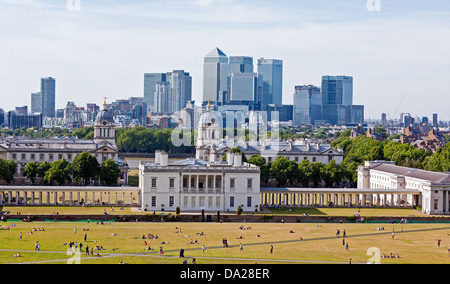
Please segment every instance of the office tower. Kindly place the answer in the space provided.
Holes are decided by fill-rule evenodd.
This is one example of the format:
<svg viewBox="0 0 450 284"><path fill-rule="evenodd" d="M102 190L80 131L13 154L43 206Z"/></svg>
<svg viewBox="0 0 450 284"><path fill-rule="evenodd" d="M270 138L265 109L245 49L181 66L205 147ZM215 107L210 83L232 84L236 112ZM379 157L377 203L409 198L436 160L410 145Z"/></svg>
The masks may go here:
<svg viewBox="0 0 450 284"><path fill-rule="evenodd" d="M40 113L42 113L42 95L39 91L38 93L32 93L31 96L31 114Z"/></svg>
<svg viewBox="0 0 450 284"><path fill-rule="evenodd" d="M323 105L353 105L353 78L349 76L323 76L322 81L322 93Z"/></svg>
<svg viewBox="0 0 450 284"><path fill-rule="evenodd" d="M229 78L229 84L227 104L238 104L245 103L246 105L251 104L252 106L257 97L258 84L257 75L256 73L232 73Z"/></svg>
<svg viewBox="0 0 450 284"><path fill-rule="evenodd" d="M144 101L147 105L149 111L154 111L155 97L154 97L156 89L156 86L158 82L165 82L166 80L166 74L164 73L147 73L145 74L144 75Z"/></svg>
<svg viewBox="0 0 450 284"><path fill-rule="evenodd" d="M229 58L229 74L236 73L253 73L254 71L253 59L252 57L240 56L234 56Z"/></svg>
<svg viewBox="0 0 450 284"><path fill-rule="evenodd" d="M5 123L5 112L4 110L0 108L0 127L3 127Z"/></svg>
<svg viewBox="0 0 450 284"><path fill-rule="evenodd" d="M28 106L24 106L22 107L15 107L15 112L19 115L27 115L28 113Z"/></svg>
<svg viewBox="0 0 450 284"><path fill-rule="evenodd" d="M294 96L294 120L296 125L307 124L314 124L315 121L321 119L321 112L322 100L321 89L318 87L310 85L306 86L296 86Z"/></svg>
<svg viewBox="0 0 450 284"><path fill-rule="evenodd" d="M386 113L382 113L381 120L381 125L386 126L388 126L387 119L387 115Z"/></svg>
<svg viewBox="0 0 450 284"><path fill-rule="evenodd" d="M258 60L258 75L262 76L261 86L262 90L261 105L262 110L265 110L268 104L282 105L282 96L283 74L283 60L267 59L262 58Z"/></svg>
<svg viewBox="0 0 450 284"><path fill-rule="evenodd" d="M169 99L171 96L171 90L170 83L168 82L158 82L155 87L156 87L155 93L154 96L154 104L153 102L154 108L154 112L168 113L169 111Z"/></svg>
<svg viewBox="0 0 450 284"><path fill-rule="evenodd" d="M42 78L41 81L42 106L42 113L43 117L50 117L54 118L55 116L55 94L56 96L55 89L55 79L50 77L46 78Z"/></svg>
<svg viewBox="0 0 450 284"><path fill-rule="evenodd" d="M214 104L223 104L224 92L227 92L227 87L229 71L229 64L227 55L217 48L216 48L206 55L204 59L204 66L203 89L203 104L207 104L209 100Z"/></svg>
<svg viewBox="0 0 450 284"><path fill-rule="evenodd" d="M439 126L438 123L438 114L433 114L433 127L437 127Z"/></svg>
<svg viewBox="0 0 450 284"><path fill-rule="evenodd" d="M192 78L189 73L188 73L183 70L175 70L172 72L166 73L166 82L168 82L171 89L170 95L168 99L168 112L172 112L171 113L179 111L186 107L186 104L192 100Z"/></svg>

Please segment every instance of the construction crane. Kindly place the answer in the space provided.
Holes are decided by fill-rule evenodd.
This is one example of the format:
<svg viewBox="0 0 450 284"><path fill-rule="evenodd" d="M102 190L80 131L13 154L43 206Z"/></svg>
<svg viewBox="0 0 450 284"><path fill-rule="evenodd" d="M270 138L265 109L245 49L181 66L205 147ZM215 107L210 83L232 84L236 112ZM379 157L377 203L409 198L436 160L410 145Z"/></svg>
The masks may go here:
<svg viewBox="0 0 450 284"><path fill-rule="evenodd" d="M405 101L405 97L403 97L400 102L398 106L393 115L389 114L388 113L389 117L390 120L389 123L392 127L394 121L394 117L398 114L399 111L401 106L402 106L404 101Z"/></svg>

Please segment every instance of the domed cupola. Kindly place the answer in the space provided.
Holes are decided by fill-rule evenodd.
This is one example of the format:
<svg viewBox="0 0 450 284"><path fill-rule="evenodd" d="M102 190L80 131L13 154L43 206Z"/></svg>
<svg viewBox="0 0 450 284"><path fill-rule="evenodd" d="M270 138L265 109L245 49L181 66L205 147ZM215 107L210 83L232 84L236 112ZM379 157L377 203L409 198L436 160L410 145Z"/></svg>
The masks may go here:
<svg viewBox="0 0 450 284"><path fill-rule="evenodd" d="M99 112L96 118L94 125L94 142L99 144L106 143L115 144L115 123L114 118L112 112L108 110L107 105L105 100L103 110Z"/></svg>

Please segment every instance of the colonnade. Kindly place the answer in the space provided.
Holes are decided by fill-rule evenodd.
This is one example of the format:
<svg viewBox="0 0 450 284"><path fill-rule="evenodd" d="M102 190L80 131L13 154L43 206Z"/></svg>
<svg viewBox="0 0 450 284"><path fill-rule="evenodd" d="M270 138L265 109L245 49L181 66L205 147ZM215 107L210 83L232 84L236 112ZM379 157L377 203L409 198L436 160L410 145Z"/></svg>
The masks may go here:
<svg viewBox="0 0 450 284"><path fill-rule="evenodd" d="M303 207L373 207L377 208L387 207L391 208L410 207L416 207L417 199L413 197L420 193L414 192L388 193L375 191L371 193L363 192L349 192L343 189L337 189L334 191L320 191L322 190L312 191L310 189L303 191L299 189L298 191L285 191L269 190L261 189L261 205L268 206L280 206Z"/></svg>
<svg viewBox="0 0 450 284"><path fill-rule="evenodd" d="M87 188L80 187L68 188L60 188L48 187L32 188L28 187L18 188L6 187L0 189L0 205L5 205L14 206L18 205L27 206L81 206L85 205L92 206L140 206L141 200L140 190L137 188Z"/></svg>

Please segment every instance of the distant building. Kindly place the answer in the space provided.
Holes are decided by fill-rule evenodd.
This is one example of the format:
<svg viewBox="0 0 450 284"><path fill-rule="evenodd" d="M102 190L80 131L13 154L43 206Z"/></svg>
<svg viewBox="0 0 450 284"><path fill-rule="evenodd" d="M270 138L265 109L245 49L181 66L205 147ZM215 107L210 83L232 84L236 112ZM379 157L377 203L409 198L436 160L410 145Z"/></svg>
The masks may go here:
<svg viewBox="0 0 450 284"><path fill-rule="evenodd" d="M42 115L45 117L55 117L56 111L55 103L56 95L55 79L50 77L46 78L42 78L41 81L42 106Z"/></svg>
<svg viewBox="0 0 450 284"><path fill-rule="evenodd" d="M97 115L94 127L94 140L87 140L70 138L52 139L6 138L0 141L0 158L14 161L18 164L17 173L18 177L22 177L23 170L26 164L33 161L40 163L45 161L50 162L63 159L72 162L75 157L85 151L90 153L96 157L99 163L111 159L120 165L122 183L127 183L128 167L124 160L119 157L119 153L115 137L115 123L111 112L107 109L105 104L105 108ZM15 118L20 118L24 116L16 115ZM41 114L36 116L41 118Z"/></svg>
<svg viewBox="0 0 450 284"><path fill-rule="evenodd" d="M347 76L323 76L322 81L322 95L323 105L353 105L353 77Z"/></svg>
<svg viewBox="0 0 450 284"><path fill-rule="evenodd" d="M322 98L321 89L318 87L310 85L306 86L296 86L294 96L294 110L293 119L296 125L307 124L314 124L316 120L321 120Z"/></svg>
<svg viewBox="0 0 450 284"><path fill-rule="evenodd" d="M40 92L36 93L32 93L31 96L31 114L42 113L42 93Z"/></svg>
<svg viewBox="0 0 450 284"><path fill-rule="evenodd" d="M215 48L209 53L205 56L204 61L203 69L204 74L203 79L203 105L210 101L215 105L222 105L224 102L224 98L226 95L227 89L228 77L230 70L229 61L227 55L220 50L219 48Z"/></svg>
<svg viewBox="0 0 450 284"><path fill-rule="evenodd" d="M43 118L41 114L21 114L15 111L9 111L7 114L7 119L6 124L7 124L9 128L13 129L26 128L41 128L43 124Z"/></svg>
<svg viewBox="0 0 450 284"><path fill-rule="evenodd" d="M155 92L157 91L157 87L156 87L159 82L165 82L166 80L166 74L164 73L147 73L145 74L144 75L144 101L147 105L149 111L155 111L154 106L155 108Z"/></svg>
<svg viewBox="0 0 450 284"><path fill-rule="evenodd" d="M261 106L261 110L266 110L266 107L270 104L278 105L282 105L283 101L283 62L282 60L262 58L258 60L258 75L262 77L261 85L262 91Z"/></svg>

